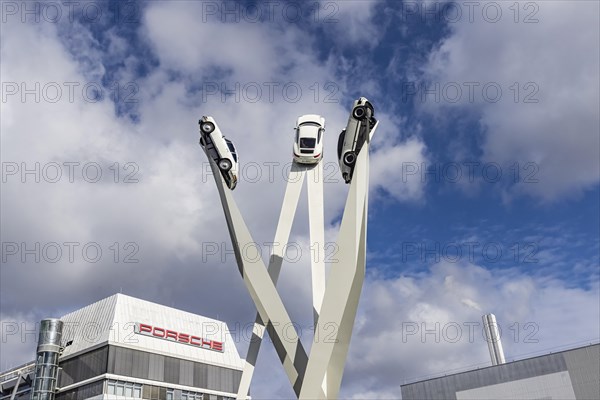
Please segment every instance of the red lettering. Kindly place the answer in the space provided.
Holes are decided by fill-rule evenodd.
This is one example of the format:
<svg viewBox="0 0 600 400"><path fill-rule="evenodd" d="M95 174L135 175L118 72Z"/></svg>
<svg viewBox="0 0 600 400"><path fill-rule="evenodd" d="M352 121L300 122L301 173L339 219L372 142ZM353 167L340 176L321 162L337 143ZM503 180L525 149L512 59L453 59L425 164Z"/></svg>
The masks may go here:
<svg viewBox="0 0 600 400"><path fill-rule="evenodd" d="M179 334L178 341L184 343L189 343L190 339L188 334L180 333Z"/></svg>
<svg viewBox="0 0 600 400"><path fill-rule="evenodd" d="M191 336L190 339L190 344L197 346L202 346L202 339L196 336ZM194 342L197 340L199 342Z"/></svg>
<svg viewBox="0 0 600 400"><path fill-rule="evenodd" d="M138 324L139 328L139 332L141 333L146 332L150 333L152 330L152 326L146 324L140 323Z"/></svg>
<svg viewBox="0 0 600 400"><path fill-rule="evenodd" d="M174 331L168 330L166 332L165 338L168 339L172 339L176 341L177 341L178 333Z"/></svg>
<svg viewBox="0 0 600 400"><path fill-rule="evenodd" d="M203 348L222 352L224 347L224 343L211 340L207 340L200 337L178 332L171 330L167 330L163 328L137 322L135 332L137 333L162 338Z"/></svg>

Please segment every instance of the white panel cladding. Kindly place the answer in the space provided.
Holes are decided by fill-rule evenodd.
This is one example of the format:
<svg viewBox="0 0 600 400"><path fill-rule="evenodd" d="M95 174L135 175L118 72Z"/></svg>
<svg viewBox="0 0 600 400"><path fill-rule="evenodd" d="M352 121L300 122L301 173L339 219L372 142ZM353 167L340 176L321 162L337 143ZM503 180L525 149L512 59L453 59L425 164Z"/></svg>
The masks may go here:
<svg viewBox="0 0 600 400"><path fill-rule="evenodd" d="M456 396L457 400L510 400L514 399L527 400L538 400L542 399L546 400L576 400L575 395L570 377L568 371L563 371L539 376L472 389L456 392Z"/></svg>
<svg viewBox="0 0 600 400"><path fill-rule="evenodd" d="M117 295L114 295L68 314L61 318L64 324L63 331L63 344L72 341L71 345L66 347L62 355L62 359L71 355L103 343L107 342L111 333L117 299Z"/></svg>
<svg viewBox="0 0 600 400"><path fill-rule="evenodd" d="M242 369L243 365L227 326L224 322L142 300L121 294L116 294L64 316L61 320L65 323L64 343L72 339L73 344L67 347L63 354L64 358L95 346L108 343L125 347L172 357L237 369ZM137 322L200 337L204 339L223 342L224 351L220 352L163 339L136 334L134 328ZM153 366L155 376L163 375L163 371L159 371Z"/></svg>

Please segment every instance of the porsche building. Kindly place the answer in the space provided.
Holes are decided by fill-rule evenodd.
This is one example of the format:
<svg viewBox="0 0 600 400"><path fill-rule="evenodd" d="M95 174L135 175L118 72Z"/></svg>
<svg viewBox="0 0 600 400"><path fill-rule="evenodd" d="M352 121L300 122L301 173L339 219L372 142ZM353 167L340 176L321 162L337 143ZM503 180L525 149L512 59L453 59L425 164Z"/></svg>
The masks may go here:
<svg viewBox="0 0 600 400"><path fill-rule="evenodd" d="M68 400L96 399L227 400L235 397L241 376L243 365L227 326L223 322L120 294L116 294L57 319L48 319L41 322L36 359L30 363L0 374L1 399L47 399Z"/></svg>
<svg viewBox="0 0 600 400"><path fill-rule="evenodd" d="M464 400L501 400L506 399L523 400L527 399L536 400L600 400L600 344L595 344L555 353L496 365L488 367L408 384L401 387L402 400L447 400L451 399Z"/></svg>

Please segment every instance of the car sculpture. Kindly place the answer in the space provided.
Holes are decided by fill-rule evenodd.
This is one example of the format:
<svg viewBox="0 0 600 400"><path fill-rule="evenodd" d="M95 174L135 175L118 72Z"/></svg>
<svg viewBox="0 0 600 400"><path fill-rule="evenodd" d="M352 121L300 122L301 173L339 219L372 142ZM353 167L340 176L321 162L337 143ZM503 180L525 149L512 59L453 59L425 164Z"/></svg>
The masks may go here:
<svg viewBox="0 0 600 400"><path fill-rule="evenodd" d="M315 164L319 163L323 156L323 136L325 129L325 120L322 116L313 114L309 114L298 117L295 129L295 137L293 149L293 155L295 163L306 164Z"/></svg>
<svg viewBox="0 0 600 400"><path fill-rule="evenodd" d="M353 105L346 128L339 134L337 152L340 168L344 181L348 184L351 182L355 164L359 153L368 136L375 125L377 121L374 116L375 113L372 104L364 97L360 97L358 100L354 101Z"/></svg>
<svg viewBox="0 0 600 400"><path fill-rule="evenodd" d="M221 131L213 118L209 116L204 116L199 120L200 140L200 144L208 155L217 165L228 187L232 190L236 187L238 180L238 158L236 149L232 142L224 137Z"/></svg>

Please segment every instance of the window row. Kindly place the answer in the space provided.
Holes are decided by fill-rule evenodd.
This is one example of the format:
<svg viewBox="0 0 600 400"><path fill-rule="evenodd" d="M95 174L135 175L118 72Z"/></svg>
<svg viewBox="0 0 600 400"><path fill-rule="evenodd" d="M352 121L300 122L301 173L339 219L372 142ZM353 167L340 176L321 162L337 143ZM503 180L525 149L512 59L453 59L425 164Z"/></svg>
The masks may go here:
<svg viewBox="0 0 600 400"><path fill-rule="evenodd" d="M117 380L107 380L106 394L110 395L123 396L128 398L158 400L234 400L233 398L198 392L177 390L170 388L159 387L151 385L147 385Z"/></svg>
<svg viewBox="0 0 600 400"><path fill-rule="evenodd" d="M107 394L111 394L119 396L123 396L133 398L142 398L142 385L140 384L122 381L112 380L107 380Z"/></svg>

